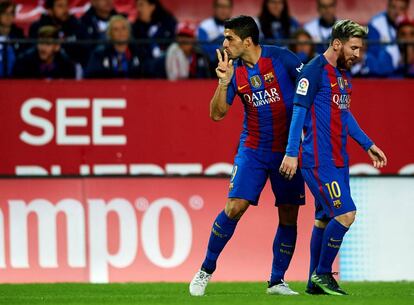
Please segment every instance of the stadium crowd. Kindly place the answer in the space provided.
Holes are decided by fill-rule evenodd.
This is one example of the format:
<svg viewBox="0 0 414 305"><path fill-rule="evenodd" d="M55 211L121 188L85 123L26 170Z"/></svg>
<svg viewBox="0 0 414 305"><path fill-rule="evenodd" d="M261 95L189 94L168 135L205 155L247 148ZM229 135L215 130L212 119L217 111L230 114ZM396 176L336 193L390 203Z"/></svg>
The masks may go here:
<svg viewBox="0 0 414 305"><path fill-rule="evenodd" d="M45 11L38 19L30 25L27 35L15 23L16 5L19 1L7 0L0 0L0 78L166 78L172 80L192 78L204 78L215 77L214 69L217 65L215 48L220 48L223 40L224 21L233 15L233 0L212 0L212 15L198 24L187 21L178 21L174 14L165 8L160 0L136 0L138 16L131 24L126 15L118 13L112 0L91 0L89 9L79 18L70 13L69 0L44 0ZM372 77L414 77L414 20L408 16L409 0L388 0L385 10L372 17L368 23L369 33L367 43L360 61L352 70L353 76ZM295 52L302 62L306 63L326 48L330 37L332 27L336 20L337 0L314 0L319 15L309 22L303 23L290 14L288 0L263 0L259 15L255 19L259 27L262 42L286 47Z"/></svg>

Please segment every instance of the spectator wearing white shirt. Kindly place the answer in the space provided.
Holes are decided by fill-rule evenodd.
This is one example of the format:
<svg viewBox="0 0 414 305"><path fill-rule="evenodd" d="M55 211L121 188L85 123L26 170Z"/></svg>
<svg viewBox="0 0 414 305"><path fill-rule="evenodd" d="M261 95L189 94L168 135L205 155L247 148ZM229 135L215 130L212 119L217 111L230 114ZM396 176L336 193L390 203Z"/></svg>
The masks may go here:
<svg viewBox="0 0 414 305"><path fill-rule="evenodd" d="M217 59L216 50L217 48L221 48L224 38L224 21L232 16L233 0L213 0L213 16L202 21L199 26L197 33L197 37L205 54L207 55L212 64L215 68Z"/></svg>
<svg viewBox="0 0 414 305"><path fill-rule="evenodd" d="M319 15L320 16L304 24L304 29L311 35L314 42L319 43L316 47L316 53L322 54L328 46L331 35L332 27L337 20L336 16L337 0L317 0L317 10Z"/></svg>
<svg viewBox="0 0 414 305"><path fill-rule="evenodd" d="M391 56L394 69L398 67L401 55L397 44L391 42L395 42L397 38L397 24L402 20L406 18L408 12L410 0L388 0L387 6L386 10L374 16L370 21L368 25L369 30L367 38L369 42L368 49L368 53L372 55L375 58L386 52ZM387 45L379 43L393 43Z"/></svg>

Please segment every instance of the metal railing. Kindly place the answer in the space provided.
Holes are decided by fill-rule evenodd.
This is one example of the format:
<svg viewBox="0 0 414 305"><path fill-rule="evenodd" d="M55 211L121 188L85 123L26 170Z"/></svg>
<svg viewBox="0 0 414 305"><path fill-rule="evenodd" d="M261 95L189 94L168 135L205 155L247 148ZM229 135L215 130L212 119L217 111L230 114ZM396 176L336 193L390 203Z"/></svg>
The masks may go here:
<svg viewBox="0 0 414 305"><path fill-rule="evenodd" d="M0 78L13 78L13 76L7 73L10 57L9 59L8 48L11 47L15 50L18 49L25 50L40 43L56 43L61 44L63 49L74 48L78 47L84 50L86 57L98 46L101 45L113 44L113 41L105 40L79 40L75 41L69 40L55 39L7 39L0 42L0 65L2 65L4 75L0 75ZM401 67L403 70L402 77L414 77L414 75L409 75L409 70L410 64L408 63L407 48L410 46L414 46L414 41L399 41L393 42L371 41L366 41L365 45L368 47L374 45L386 46L391 45L398 45L402 60ZM261 43L266 44L289 47L295 45L313 45L314 49L321 46L328 47L329 45L329 41L316 42L302 42L292 39L285 39L281 40L271 40L261 41ZM154 44L162 45L164 48L176 40L166 39L142 39L138 40L132 40L128 41L128 44L136 46L138 48L144 48ZM200 47L211 44L211 42L203 41L195 41L192 43ZM73 60L78 63L78 58ZM23 52L18 52L18 56Z"/></svg>

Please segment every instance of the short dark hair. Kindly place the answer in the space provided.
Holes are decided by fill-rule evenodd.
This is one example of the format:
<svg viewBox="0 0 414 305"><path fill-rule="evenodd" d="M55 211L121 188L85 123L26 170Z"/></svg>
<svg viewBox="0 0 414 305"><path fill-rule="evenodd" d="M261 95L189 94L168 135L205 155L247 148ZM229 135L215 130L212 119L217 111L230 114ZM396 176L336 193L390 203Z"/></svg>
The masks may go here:
<svg viewBox="0 0 414 305"><path fill-rule="evenodd" d="M331 46L335 39L338 39L342 42L348 41L351 38L355 38L353 37L364 39L368 33L368 31L367 27L362 26L351 20L348 19L344 20L340 20L336 22L335 23L332 28L331 39Z"/></svg>
<svg viewBox="0 0 414 305"><path fill-rule="evenodd" d="M250 16L241 15L236 17L231 18L225 21L224 26L225 29L229 29L235 31L233 32L243 40L250 37L256 46L259 42L259 30L257 25L254 19Z"/></svg>

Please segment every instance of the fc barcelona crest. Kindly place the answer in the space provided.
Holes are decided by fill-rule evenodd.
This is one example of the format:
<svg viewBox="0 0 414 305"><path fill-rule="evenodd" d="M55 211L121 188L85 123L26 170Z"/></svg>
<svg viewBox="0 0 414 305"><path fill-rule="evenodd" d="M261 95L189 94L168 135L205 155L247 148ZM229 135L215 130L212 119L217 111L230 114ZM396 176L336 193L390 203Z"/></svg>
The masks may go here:
<svg viewBox="0 0 414 305"><path fill-rule="evenodd" d="M258 88L261 87L262 83L260 76L256 75L250 78L250 82L251 84L254 88Z"/></svg>
<svg viewBox="0 0 414 305"><path fill-rule="evenodd" d="M264 81L269 84L273 82L275 78L273 72L271 72L264 75Z"/></svg>
<svg viewBox="0 0 414 305"><path fill-rule="evenodd" d="M338 77L337 80L339 86L342 91L345 87L345 83L343 78L342 77Z"/></svg>

